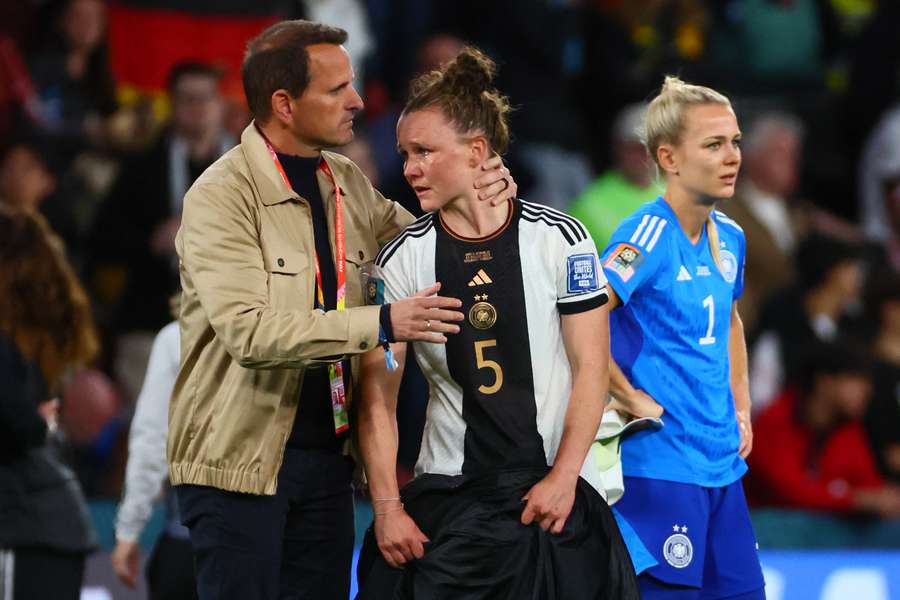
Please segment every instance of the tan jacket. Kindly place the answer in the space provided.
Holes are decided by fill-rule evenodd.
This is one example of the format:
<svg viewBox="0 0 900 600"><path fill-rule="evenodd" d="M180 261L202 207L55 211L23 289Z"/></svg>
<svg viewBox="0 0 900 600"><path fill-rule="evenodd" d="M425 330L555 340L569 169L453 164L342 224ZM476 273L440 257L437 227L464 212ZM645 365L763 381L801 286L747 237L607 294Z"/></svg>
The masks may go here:
<svg viewBox="0 0 900 600"><path fill-rule="evenodd" d="M348 311L313 311L315 283L315 251L310 206L284 183L254 123L243 131L241 143L207 169L185 195L181 228L176 239L182 285L181 326L181 365L170 405L168 451L171 483L204 485L232 491L271 495L276 492L277 476L297 409L304 370L319 358L361 353L378 345L379 307L365 306L360 281L360 265L374 260L379 248L414 220L407 211L377 193L353 161L328 151L323 154L344 194ZM335 193L328 175L317 172L334 248ZM352 360L354 373L358 370L358 360Z"/></svg>

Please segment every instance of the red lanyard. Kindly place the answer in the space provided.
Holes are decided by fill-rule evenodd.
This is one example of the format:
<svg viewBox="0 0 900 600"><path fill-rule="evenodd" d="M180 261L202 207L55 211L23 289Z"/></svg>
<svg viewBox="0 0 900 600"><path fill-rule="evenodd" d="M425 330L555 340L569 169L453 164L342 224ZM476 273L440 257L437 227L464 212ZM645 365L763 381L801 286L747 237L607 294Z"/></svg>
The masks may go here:
<svg viewBox="0 0 900 600"><path fill-rule="evenodd" d="M336 180L327 162L322 157L319 164L319 170L323 171L330 178L335 191L335 254L337 286L336 309L342 310L346 309L346 275L345 258L346 254L345 233L342 208L343 198L342 190L337 184ZM315 259L317 294L316 298L317 308L325 309L325 305L319 257L317 253ZM291 184L275 151L267 139L266 146L273 160L287 187L292 190Z"/></svg>
<svg viewBox="0 0 900 600"><path fill-rule="evenodd" d="M335 191L335 251L337 288L336 309L340 311L346 309L346 273L345 258L346 254L344 222L342 208L343 194L327 162L322 157L318 167L330 178ZM346 394L343 376L343 363L339 361L328 365L331 399L332 403L335 432L339 434L350 429L346 407ZM315 254L316 280L316 307L324 311L325 305L319 255ZM274 148L264 137L269 152L287 187L293 189Z"/></svg>

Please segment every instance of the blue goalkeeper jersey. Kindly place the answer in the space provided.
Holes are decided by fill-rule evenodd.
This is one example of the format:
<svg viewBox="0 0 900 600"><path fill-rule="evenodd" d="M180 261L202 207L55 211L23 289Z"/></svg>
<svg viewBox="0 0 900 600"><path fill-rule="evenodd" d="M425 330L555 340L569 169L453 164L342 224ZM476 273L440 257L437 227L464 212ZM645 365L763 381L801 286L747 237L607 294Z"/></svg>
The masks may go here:
<svg viewBox="0 0 900 600"><path fill-rule="evenodd" d="M618 227L603 255L602 261L609 284L623 303L610 317L612 355L634 387L645 391L664 407L664 427L659 431L648 430L631 435L622 445L622 462L625 476L652 478L712 487L728 485L741 477L748 467L738 454L739 436L730 378L728 346L732 305L742 294L745 247L744 233L734 221L719 211L712 212L719 238L721 270L710 252L706 226L698 243L690 243L675 214L662 197L644 205Z"/></svg>

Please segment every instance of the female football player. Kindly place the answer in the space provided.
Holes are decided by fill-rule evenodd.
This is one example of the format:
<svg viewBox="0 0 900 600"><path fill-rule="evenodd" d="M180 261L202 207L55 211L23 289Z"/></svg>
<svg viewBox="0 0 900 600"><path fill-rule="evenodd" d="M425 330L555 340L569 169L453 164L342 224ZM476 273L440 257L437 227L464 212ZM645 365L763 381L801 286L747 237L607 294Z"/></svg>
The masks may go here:
<svg viewBox="0 0 900 600"><path fill-rule="evenodd" d="M714 208L718 202L732 197L741 160L740 131L730 100L716 91L667 77L659 95L649 105L646 118L646 145L666 180L665 195L641 208L619 226L603 255L603 268L609 281L611 346L614 362L611 372L611 393L626 406L663 407L665 424L661 431L636 433L623 442L622 457L626 494L616 506L659 563L639 576L643 598L718 598L763 599L763 583L754 534L740 480L747 469L744 459L752 448L746 350L742 324L736 307L743 288L745 237L739 225Z"/></svg>
<svg viewBox="0 0 900 600"><path fill-rule="evenodd" d="M369 286L386 301L439 283L442 295L460 298L467 318L444 344L415 344L415 355L431 388L415 479L400 492L396 477L397 438L395 412L400 373L408 348L400 343L364 355L359 410L359 437L376 517L360 558L360 598L575 599L637 597L636 579L613 516L600 493L579 477L601 420L608 389L609 342L605 283L592 239L580 222L548 207L516 199L496 206L478 200L473 182L485 160L508 146L507 102L491 84L496 66L482 53L469 47L441 70L424 75L415 82L397 128L405 175L427 213L383 249L376 260L377 277ZM458 325L426 322L437 337L454 331Z"/></svg>

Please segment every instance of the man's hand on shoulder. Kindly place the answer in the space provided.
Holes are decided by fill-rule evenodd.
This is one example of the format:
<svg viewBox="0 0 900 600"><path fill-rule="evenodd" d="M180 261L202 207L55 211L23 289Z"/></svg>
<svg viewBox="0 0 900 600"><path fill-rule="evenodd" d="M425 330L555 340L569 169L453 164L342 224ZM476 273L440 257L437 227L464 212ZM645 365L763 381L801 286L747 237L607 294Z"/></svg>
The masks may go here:
<svg viewBox="0 0 900 600"><path fill-rule="evenodd" d="M437 343L446 343L445 334L459 333L460 327L453 322L463 321L464 317L462 313L454 309L460 308L462 304L460 300L436 295L442 284L437 283L432 286L422 290L412 297L390 303L390 317L394 338L396 342L423 341Z"/></svg>

